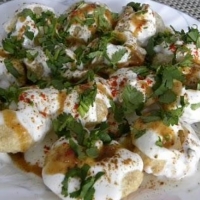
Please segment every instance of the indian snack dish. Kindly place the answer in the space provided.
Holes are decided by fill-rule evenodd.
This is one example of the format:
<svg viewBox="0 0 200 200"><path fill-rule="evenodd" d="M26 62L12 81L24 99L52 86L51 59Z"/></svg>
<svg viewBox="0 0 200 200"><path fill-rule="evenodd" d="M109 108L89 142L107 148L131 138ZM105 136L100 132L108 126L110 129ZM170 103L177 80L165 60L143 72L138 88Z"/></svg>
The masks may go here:
<svg viewBox="0 0 200 200"><path fill-rule="evenodd" d="M0 52L0 103L1 107L0 116L0 152L9 153L16 163L16 157L20 156L31 165L37 165L45 185L61 199L73 199L98 200L107 199L120 200L138 189L146 173L158 176L164 176L170 179L182 179L196 172L200 157L200 140L192 125L199 122L198 115L200 111L199 75L200 45L200 33L197 26L189 27L187 31L176 31L174 27L166 27L158 14L151 9L150 5L131 2L123 7L120 13L115 13L105 4L81 1L73 6L64 13L58 16L52 8L39 4L25 4L5 26L7 34L3 40ZM41 142L46 149L46 153L35 151ZM46 148L46 140L50 140L50 146ZM38 153L33 155L34 151Z"/></svg>

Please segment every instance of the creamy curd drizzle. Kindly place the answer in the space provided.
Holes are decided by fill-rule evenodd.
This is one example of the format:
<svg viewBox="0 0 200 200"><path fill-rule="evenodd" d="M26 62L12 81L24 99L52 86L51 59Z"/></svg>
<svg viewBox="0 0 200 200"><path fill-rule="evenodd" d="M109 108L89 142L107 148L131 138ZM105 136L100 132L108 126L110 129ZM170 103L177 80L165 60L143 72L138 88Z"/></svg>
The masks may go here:
<svg viewBox="0 0 200 200"><path fill-rule="evenodd" d="M123 7L121 13L115 13L104 4L83 1L76 4L58 17L52 8L38 4L25 5L16 12L15 16L4 25L7 33L0 48L0 152L9 153L12 160L19 168L29 173L33 173L41 177L45 185L61 199L68 200L74 199L93 200L119 200L125 198L140 187L146 174L171 180L180 180L194 174L198 168L200 156L200 142L197 129L193 128L195 123L199 123L200 107L200 94L199 90L200 70L200 33L197 27L190 27L187 32L179 32L172 28L165 27L161 17L151 9L150 5L131 2Z"/></svg>

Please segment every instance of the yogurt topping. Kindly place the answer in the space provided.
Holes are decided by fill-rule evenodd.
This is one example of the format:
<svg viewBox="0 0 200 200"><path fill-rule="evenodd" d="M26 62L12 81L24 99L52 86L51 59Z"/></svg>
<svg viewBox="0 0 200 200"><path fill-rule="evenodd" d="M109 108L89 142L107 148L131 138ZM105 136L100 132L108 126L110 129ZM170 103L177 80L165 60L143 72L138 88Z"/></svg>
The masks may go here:
<svg viewBox="0 0 200 200"><path fill-rule="evenodd" d="M141 176L141 172L143 167L142 159L136 154L128 150L123 148L117 147L119 144L114 141L106 147L110 151L109 155L103 155L103 157L98 159L98 161L88 161L90 164L91 162L90 168L88 172L89 176L94 176L100 172L104 172L104 175L96 181L94 188L95 192L94 193L94 198L98 200L102 199L121 199L124 195L126 196L128 191L124 191L123 184L123 179L127 176L134 176L134 172L136 172L135 175ZM47 162L43 170L43 177L44 183L62 199L74 199L69 196L64 197L61 193L62 189L62 182L66 174L62 174L61 171L57 173L52 173L53 171L51 170L47 158ZM68 189L69 193L76 191L80 188L80 178L72 177L69 181ZM53 151L51 155L56 154L56 148L59 153L59 146L69 142L62 138L56 142L51 151ZM117 150L112 151L116 145ZM79 161L82 162L86 162L87 164L87 158L86 161ZM62 162L66 162L63 159ZM128 185L125 187L129 187ZM141 180L137 181L140 182Z"/></svg>

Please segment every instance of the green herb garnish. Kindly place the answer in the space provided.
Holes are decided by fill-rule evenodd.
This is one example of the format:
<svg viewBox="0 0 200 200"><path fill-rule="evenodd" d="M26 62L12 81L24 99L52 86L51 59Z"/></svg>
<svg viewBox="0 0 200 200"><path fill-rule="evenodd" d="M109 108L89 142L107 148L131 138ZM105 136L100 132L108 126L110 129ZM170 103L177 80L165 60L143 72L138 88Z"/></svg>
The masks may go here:
<svg viewBox="0 0 200 200"><path fill-rule="evenodd" d="M104 175L104 172L98 172L97 174L93 175L89 175L89 172L90 166L86 164L85 164L81 167L76 167L71 169L67 172L63 181L62 182L62 190L61 194L65 197L69 196L72 198L80 198L84 200L92 200L95 192L94 185L96 181ZM80 187L76 190L70 193L69 194L68 187L69 183L71 178L78 178L80 181Z"/></svg>

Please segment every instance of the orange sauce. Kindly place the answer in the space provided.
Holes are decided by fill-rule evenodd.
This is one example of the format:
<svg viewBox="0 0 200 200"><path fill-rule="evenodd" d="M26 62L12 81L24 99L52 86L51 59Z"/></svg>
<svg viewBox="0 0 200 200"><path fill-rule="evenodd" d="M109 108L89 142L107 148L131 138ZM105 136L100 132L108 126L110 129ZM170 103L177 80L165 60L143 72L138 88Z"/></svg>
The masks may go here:
<svg viewBox="0 0 200 200"><path fill-rule="evenodd" d="M8 57L8 54L2 49L0 49L0 57L4 58Z"/></svg>
<svg viewBox="0 0 200 200"><path fill-rule="evenodd" d="M26 129L22 125L17 118L16 113L14 111L10 110L4 110L2 111L5 122L5 125L13 130L13 132L17 134L17 137L20 142L21 147L21 151L24 152L29 148L32 142L33 142L31 137Z"/></svg>
<svg viewBox="0 0 200 200"><path fill-rule="evenodd" d="M163 146L167 148L169 148L169 147L174 145L175 139L175 135L173 129L172 129L164 124L162 121L158 121L147 123L143 123L142 120L138 119L134 125L134 127L138 130L140 130L151 129L158 133L161 136L163 136Z"/></svg>
<svg viewBox="0 0 200 200"><path fill-rule="evenodd" d="M15 154L9 154L15 165L20 169L28 173L34 173L36 175L41 177L42 173L42 168L37 165L38 164L32 165L25 160L24 155L23 153L17 153Z"/></svg>
<svg viewBox="0 0 200 200"><path fill-rule="evenodd" d="M67 97L67 93L64 91L62 92L60 92L58 96L59 107L58 114L62 113L64 109L66 97Z"/></svg>
<svg viewBox="0 0 200 200"><path fill-rule="evenodd" d="M62 145L57 146L56 145L52 151L50 151L46 158L45 173L50 174L62 173L64 174L71 168L78 164L78 159L74 152L67 143L63 143Z"/></svg>

